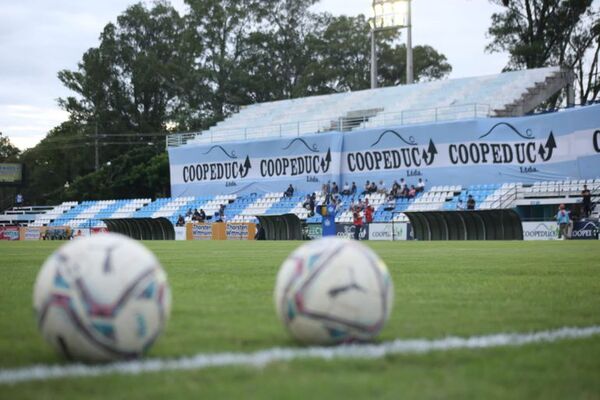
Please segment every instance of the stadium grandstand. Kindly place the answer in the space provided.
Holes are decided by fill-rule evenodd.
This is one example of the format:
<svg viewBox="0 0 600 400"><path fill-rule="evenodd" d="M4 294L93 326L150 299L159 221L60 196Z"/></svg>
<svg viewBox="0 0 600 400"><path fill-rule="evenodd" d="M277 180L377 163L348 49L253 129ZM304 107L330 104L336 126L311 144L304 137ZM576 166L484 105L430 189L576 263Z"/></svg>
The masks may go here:
<svg viewBox="0 0 600 400"><path fill-rule="evenodd" d="M449 168L440 168L438 179L424 167L400 168L403 172L414 172L414 177L401 175L398 169L381 173L375 168L367 168L356 176L349 174L343 160L338 160L339 175L328 173L319 179L303 174L299 185L287 175L256 176L250 184L231 183L231 179L223 179L215 186L214 179L188 181L178 187L173 177L178 174L176 154L170 151L191 149L196 154L210 154L216 146L232 160L240 160L235 152L223 148L228 143L256 144L260 147L270 139L324 137L332 133L340 134L339 153L348 152L342 139L366 137L369 132L377 132L380 140L363 148L374 147L390 129L407 144L416 148L423 142L423 165L429 165L440 151L429 137L421 139L423 132L437 127L443 129L451 123L481 121L491 126L506 125L512 128L501 134L508 136L516 132L527 140L535 139L527 129L516 129L512 123L516 116L528 121L527 115L556 93L564 90L572 103L572 72L555 67L470 78L446 80L248 105L204 132L171 135L168 140L171 161L172 197L155 199L111 199L96 201L66 202L53 207L39 208L14 208L0 215L0 224L39 227L106 228L105 220L125 218L167 218L174 226L180 217L202 208L210 224L224 207L223 220L235 223L257 223L257 216L294 214L307 224L320 224L321 217L305 207L306 196L314 193L316 205L324 203L329 198L321 189L326 179L336 181L340 186L350 178L361 187L367 178L379 182L383 178L390 185L402 176L412 186L421 175L431 186L413 196L390 197L386 192L345 194L335 196L338 203L335 220L338 224L351 224L352 218L351 205L366 199L374 207L374 223L406 222L404 211L448 211L461 209L471 196L478 210L501 209L519 209L524 219L539 214L530 207L545 207L541 217L549 218L558 204L576 205L581 203L584 184L591 191L594 204L600 199L600 177L596 168L599 156L586 157L585 166L593 169L583 176L565 176L558 173L536 173L535 163L526 167L523 174L482 174L482 181L470 179L473 170L458 170L449 175L443 173ZM552 150L555 132L534 149L537 157L544 161ZM235 161L234 177L245 179L251 164L247 155L246 163ZM335 162L329 154L336 152L329 146L320 168ZM290 182L297 190L290 196L282 192ZM499 154L507 149L499 144ZM598 219L597 209L590 217ZM400 128L409 129L405 136ZM421 147L414 154L421 154Z"/></svg>

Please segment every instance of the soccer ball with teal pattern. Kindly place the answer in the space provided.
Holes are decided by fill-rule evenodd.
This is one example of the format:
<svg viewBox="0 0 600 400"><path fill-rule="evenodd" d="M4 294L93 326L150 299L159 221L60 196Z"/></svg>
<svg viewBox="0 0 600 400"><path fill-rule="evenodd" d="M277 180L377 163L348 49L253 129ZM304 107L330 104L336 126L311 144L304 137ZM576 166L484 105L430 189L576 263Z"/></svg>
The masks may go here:
<svg viewBox="0 0 600 400"><path fill-rule="evenodd" d="M164 328L170 313L171 297L166 275L155 255L135 240L116 234L102 234L75 240L64 245L48 258L40 270L35 283L33 300L39 328L46 341L67 359L95 362L138 358L153 344Z"/></svg>
<svg viewBox="0 0 600 400"><path fill-rule="evenodd" d="M308 344L331 344L370 341L381 331L389 317L393 301L393 284L385 264L370 248L358 242L334 237L329 237L309 242L296 250L285 260L278 273L274 295L277 314L292 336L300 342Z"/></svg>

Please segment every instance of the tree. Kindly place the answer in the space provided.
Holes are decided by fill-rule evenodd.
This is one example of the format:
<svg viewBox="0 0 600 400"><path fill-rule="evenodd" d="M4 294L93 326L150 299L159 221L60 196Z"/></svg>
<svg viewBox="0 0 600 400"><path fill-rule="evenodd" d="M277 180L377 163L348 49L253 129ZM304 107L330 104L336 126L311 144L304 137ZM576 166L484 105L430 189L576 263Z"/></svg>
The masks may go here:
<svg viewBox="0 0 600 400"><path fill-rule="evenodd" d="M20 154L20 150L11 143L9 138L2 135L2 132L0 132L0 163L9 162L17 162L19 154Z"/></svg>
<svg viewBox="0 0 600 400"><path fill-rule="evenodd" d="M492 42L485 48L489 52L507 51L510 55L509 63L505 69L539 68L554 65L565 66L572 69L576 69L581 102L595 99L598 94L597 72L598 68L598 51L600 32L598 28L600 11L594 0L512 0L508 2L500 0L489 0L493 3L503 7L502 11L492 15L492 23L488 31Z"/></svg>

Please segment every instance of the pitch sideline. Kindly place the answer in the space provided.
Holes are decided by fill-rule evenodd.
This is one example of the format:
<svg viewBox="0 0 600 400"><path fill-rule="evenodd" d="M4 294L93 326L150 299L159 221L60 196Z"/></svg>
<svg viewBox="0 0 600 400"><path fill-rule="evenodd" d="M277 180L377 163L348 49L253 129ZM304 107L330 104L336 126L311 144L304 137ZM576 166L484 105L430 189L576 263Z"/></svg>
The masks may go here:
<svg viewBox="0 0 600 400"><path fill-rule="evenodd" d="M453 337L431 340L424 339L398 340L377 344L355 345L346 345L334 347L274 348L248 353L226 353L198 354L193 356L174 359L149 359L100 365L90 365L78 364L53 366L42 365L13 369L0 369L0 384L8 384L65 378L92 377L114 374L127 374L132 375L149 372L204 369L213 367L236 366L262 367L272 362L311 358L327 360L340 359L377 359L388 355L407 354L421 354L438 351L516 346L538 343L549 343L567 339L582 339L600 335L600 325L579 328L567 327L558 329L528 333L503 333L465 338Z"/></svg>

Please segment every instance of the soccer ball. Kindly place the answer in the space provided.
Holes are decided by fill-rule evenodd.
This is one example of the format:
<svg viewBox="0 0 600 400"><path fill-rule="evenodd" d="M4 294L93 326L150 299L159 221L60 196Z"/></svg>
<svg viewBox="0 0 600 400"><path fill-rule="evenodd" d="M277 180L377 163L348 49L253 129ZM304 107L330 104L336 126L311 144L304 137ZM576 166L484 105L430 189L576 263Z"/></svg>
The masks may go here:
<svg viewBox="0 0 600 400"><path fill-rule="evenodd" d="M292 336L301 342L308 344L334 344L347 342L372 340L381 330L389 317L393 302L393 284L385 264L371 249L355 241L333 237L328 237L305 244L292 253L283 263L278 273L274 296L277 314Z"/></svg>
<svg viewBox="0 0 600 400"><path fill-rule="evenodd" d="M35 283L33 300L40 331L47 342L66 358L94 362L138 358L149 348L162 332L170 314L171 297L166 275L157 258L141 244L127 237L116 234L102 234L75 240L64 245L48 258L40 270Z"/></svg>

